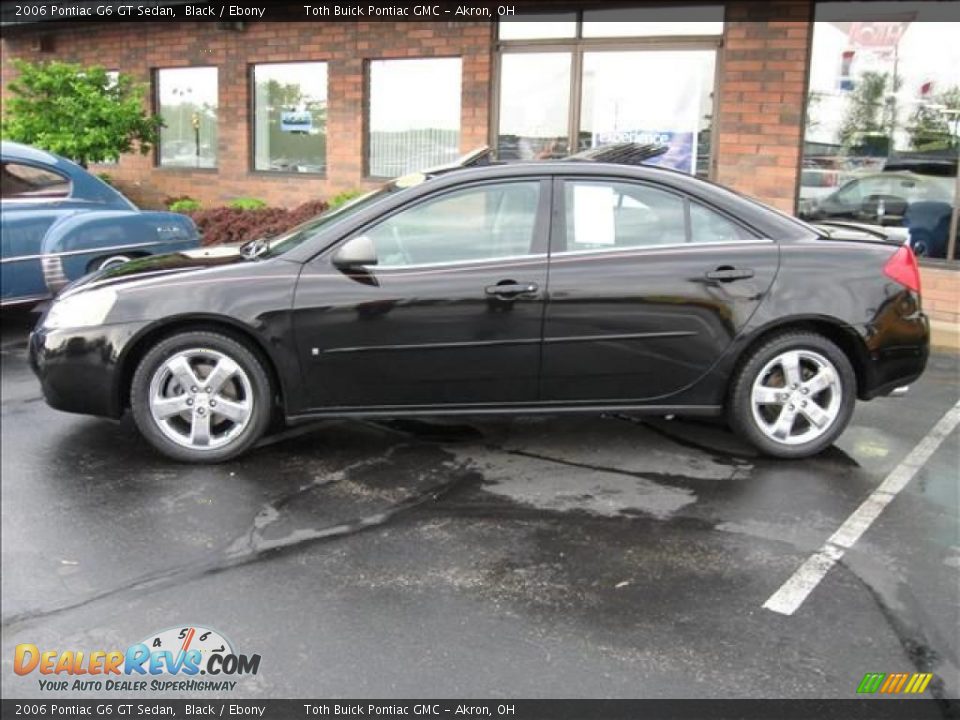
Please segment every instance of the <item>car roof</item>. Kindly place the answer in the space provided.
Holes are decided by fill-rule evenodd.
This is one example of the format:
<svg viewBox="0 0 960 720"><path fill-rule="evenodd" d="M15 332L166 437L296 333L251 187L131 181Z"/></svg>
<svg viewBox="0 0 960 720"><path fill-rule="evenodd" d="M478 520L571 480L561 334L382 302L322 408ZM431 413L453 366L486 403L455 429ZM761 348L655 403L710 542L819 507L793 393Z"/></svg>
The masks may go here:
<svg viewBox="0 0 960 720"><path fill-rule="evenodd" d="M13 141L3 140L0 144L0 154L6 158L49 165L57 166L65 162L64 158L44 150Z"/></svg>

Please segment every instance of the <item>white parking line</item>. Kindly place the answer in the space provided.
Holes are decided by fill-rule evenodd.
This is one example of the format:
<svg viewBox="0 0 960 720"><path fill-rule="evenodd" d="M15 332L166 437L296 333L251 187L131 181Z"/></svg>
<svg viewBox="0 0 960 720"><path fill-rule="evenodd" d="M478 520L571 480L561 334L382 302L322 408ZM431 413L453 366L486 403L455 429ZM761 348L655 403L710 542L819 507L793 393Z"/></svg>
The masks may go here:
<svg viewBox="0 0 960 720"><path fill-rule="evenodd" d="M832 567L872 524L883 510L912 479L960 422L960 402L957 402L937 423L927 435L884 480L825 543L820 550L807 559L797 570L762 606L769 610L786 615L792 615L826 575Z"/></svg>

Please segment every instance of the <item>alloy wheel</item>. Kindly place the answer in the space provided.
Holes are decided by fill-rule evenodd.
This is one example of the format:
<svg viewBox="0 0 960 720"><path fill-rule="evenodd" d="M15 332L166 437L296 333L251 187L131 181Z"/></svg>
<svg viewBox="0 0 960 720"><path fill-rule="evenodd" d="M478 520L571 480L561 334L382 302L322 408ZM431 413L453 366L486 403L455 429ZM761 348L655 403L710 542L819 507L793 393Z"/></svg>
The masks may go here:
<svg viewBox="0 0 960 720"><path fill-rule="evenodd" d="M253 416L254 393L248 375L239 364L223 353L211 349L195 348L178 352L164 361L152 376L149 391L149 409L154 422L165 436L179 445L197 450L212 450L226 446L244 431Z"/></svg>
<svg viewBox="0 0 960 720"><path fill-rule="evenodd" d="M770 360L757 375L751 389L751 405L754 421L762 433L772 441L787 445L799 445L813 441L828 432L838 418L842 402L842 386L838 370L825 356L809 350L791 350L782 353Z"/></svg>

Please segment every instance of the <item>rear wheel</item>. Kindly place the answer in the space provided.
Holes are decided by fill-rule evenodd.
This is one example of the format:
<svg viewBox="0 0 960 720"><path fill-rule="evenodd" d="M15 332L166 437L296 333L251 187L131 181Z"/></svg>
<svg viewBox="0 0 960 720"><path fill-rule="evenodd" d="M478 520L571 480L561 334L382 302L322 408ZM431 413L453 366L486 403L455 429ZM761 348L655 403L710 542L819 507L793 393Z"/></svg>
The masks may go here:
<svg viewBox="0 0 960 720"><path fill-rule="evenodd" d="M177 334L163 340L146 354L135 371L131 388L131 407L136 424L146 439L165 455L180 461L208 463L224 461L243 453L263 435L271 420L271 391L269 378L260 360L246 346L227 336L212 332L195 331Z"/></svg>
<svg viewBox="0 0 960 720"><path fill-rule="evenodd" d="M794 332L775 336L751 353L734 378L728 409L729 422L735 431L766 454L784 458L800 458L815 454L830 445L842 433L849 421L856 401L856 377L848 358L833 342L816 333Z"/></svg>

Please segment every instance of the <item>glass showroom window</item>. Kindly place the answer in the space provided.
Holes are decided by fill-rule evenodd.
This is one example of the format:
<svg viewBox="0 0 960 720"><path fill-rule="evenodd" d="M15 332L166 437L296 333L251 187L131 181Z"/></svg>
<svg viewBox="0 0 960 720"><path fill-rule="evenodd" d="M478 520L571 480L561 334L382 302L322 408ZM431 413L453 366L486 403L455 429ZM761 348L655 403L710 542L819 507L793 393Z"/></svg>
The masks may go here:
<svg viewBox="0 0 960 720"><path fill-rule="evenodd" d="M566 157L569 143L569 119L571 56L569 52L553 53L519 53L505 54L501 57L498 156L502 160L524 160Z"/></svg>
<svg viewBox="0 0 960 720"><path fill-rule="evenodd" d="M212 168L217 167L218 70L214 67L191 67L157 70L157 85L158 111L164 122L160 135L159 164L164 167Z"/></svg>
<svg viewBox="0 0 960 720"><path fill-rule="evenodd" d="M372 177L395 177L408 172L454 161L460 156L461 94L461 62L460 58L369 61L368 175Z"/></svg>
<svg viewBox="0 0 960 720"><path fill-rule="evenodd" d="M558 38L572 38L576 36L577 30L577 13L557 13L555 14L521 14L500 21L498 28L498 35L501 40L540 40Z"/></svg>
<svg viewBox="0 0 960 720"><path fill-rule="evenodd" d="M645 162L707 177L709 170L710 142L715 56L714 50L667 51L663 49L619 52L599 51L585 53L583 63L583 83L579 141L580 149L627 142L662 145L664 153Z"/></svg>
<svg viewBox="0 0 960 720"><path fill-rule="evenodd" d="M254 103L254 169L260 171L277 171L311 173L322 173L326 170L327 64L323 62L262 64L253 67Z"/></svg>
<svg viewBox="0 0 960 720"><path fill-rule="evenodd" d="M821 221L851 221L887 227L889 233L909 240L918 255L941 260L957 258L957 161L960 139L960 22L934 22L937 3L903 3L892 18L877 17L866 23L852 18L844 3L822 3L817 6L807 103L803 166L798 211L802 218Z"/></svg>
<svg viewBox="0 0 960 720"><path fill-rule="evenodd" d="M593 10L566 16L521 16L498 24L500 52L496 142L500 159L507 161L556 158L589 148L625 142L661 145L662 154L648 162L704 176L710 174L710 136L716 56L723 30L723 5L685 7L683 17L696 17L696 21L676 21L679 11L674 8L637 8Z"/></svg>

